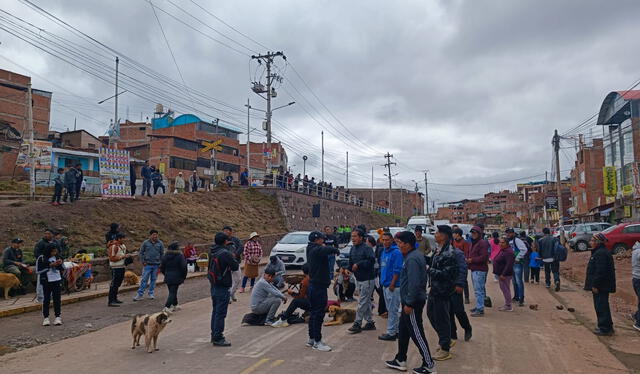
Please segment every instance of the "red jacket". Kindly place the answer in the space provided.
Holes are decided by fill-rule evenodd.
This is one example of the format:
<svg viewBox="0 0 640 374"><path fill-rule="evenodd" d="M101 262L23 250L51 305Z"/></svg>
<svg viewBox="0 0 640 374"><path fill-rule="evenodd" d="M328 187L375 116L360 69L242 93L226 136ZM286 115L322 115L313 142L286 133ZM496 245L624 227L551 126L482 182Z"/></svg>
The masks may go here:
<svg viewBox="0 0 640 374"><path fill-rule="evenodd" d="M471 271L477 271L488 272L489 249L489 243L485 239L480 239L472 243L471 248L466 257L472 261L468 265L468 269Z"/></svg>
<svg viewBox="0 0 640 374"><path fill-rule="evenodd" d="M455 248L460 249L464 254L466 259L468 257L470 249L471 249L471 243L463 239L459 240L461 241L452 240L452 242Z"/></svg>

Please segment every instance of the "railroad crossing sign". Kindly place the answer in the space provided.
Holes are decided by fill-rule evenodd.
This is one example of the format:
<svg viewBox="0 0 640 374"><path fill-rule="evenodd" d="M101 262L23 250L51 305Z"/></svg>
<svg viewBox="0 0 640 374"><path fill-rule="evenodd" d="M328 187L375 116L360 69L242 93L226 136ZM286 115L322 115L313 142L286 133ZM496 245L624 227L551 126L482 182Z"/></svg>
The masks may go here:
<svg viewBox="0 0 640 374"><path fill-rule="evenodd" d="M200 152L208 152L212 150L218 151L222 151L222 147L221 146L222 140L218 140L213 142L204 141L203 140L201 144L203 147Z"/></svg>

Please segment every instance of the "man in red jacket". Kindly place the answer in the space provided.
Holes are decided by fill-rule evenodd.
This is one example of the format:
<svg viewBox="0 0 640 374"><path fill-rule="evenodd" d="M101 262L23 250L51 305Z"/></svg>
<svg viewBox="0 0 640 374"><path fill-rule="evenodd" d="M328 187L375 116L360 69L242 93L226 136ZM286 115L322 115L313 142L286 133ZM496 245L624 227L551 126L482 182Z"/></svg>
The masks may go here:
<svg viewBox="0 0 640 374"><path fill-rule="evenodd" d="M489 244L483 237L483 231L481 227L477 226L473 226L470 232L472 240L471 244L471 248L466 256L466 261L471 272L472 280L476 302L476 306L471 311L471 317L479 317L484 315L484 306L486 294L485 284L488 271L489 248Z"/></svg>
<svg viewBox="0 0 640 374"><path fill-rule="evenodd" d="M471 242L464 240L464 232L459 228L455 228L452 230L453 236L453 246L463 252L465 259L468 258L469 252L471 248ZM464 285L463 289L464 295L464 304L470 304L469 295L469 289L467 281L467 274L464 274Z"/></svg>

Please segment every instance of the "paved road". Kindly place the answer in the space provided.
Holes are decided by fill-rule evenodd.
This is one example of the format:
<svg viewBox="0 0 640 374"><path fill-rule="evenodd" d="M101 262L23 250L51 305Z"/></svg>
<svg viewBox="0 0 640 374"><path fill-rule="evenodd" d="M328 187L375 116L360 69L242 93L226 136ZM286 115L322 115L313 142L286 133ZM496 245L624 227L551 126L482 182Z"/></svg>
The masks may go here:
<svg viewBox="0 0 640 374"><path fill-rule="evenodd" d="M384 367L383 360L392 358L396 349L395 343L378 341L376 337L381 332L385 320L378 319L378 331L352 335L346 334L347 325L323 329L327 342L335 349L331 353L321 353L302 346L306 340L306 325L296 325L280 329L265 327L240 327L240 320L247 310L248 294L242 294L239 302L230 306L226 335L234 346L227 348L214 348L209 343L210 302L207 298L183 304L183 310L173 315L172 322L163 333L159 341L160 352L149 354L140 349L130 350L130 322L118 323L84 335L2 356L3 372L18 373L59 373L61 363L68 372L112 373L116 372L167 373L179 370L249 374L272 373L325 373L337 371L348 373L393 373ZM473 319L474 335L470 342L459 342L453 350L454 359L438 364L438 373L628 373L632 371L616 357L606 341L591 334L589 316L592 312L587 298L574 288L563 288L563 293L570 294L576 313L556 309L559 300L541 285L527 287L528 303L539 304L538 312L522 307L511 313L499 313L494 306L483 318ZM625 352L627 365L634 365L629 357L638 359L637 337L625 328L617 328L621 339L629 339L636 353ZM497 284L490 280L487 286L494 301L500 301ZM435 349L436 335L427 322L428 339L432 349ZM410 348L409 363L414 366L418 364L417 350ZM66 329L70 325L51 327L41 329ZM4 328L6 321L0 321L0 328ZM207 284L202 283L203 293Z"/></svg>

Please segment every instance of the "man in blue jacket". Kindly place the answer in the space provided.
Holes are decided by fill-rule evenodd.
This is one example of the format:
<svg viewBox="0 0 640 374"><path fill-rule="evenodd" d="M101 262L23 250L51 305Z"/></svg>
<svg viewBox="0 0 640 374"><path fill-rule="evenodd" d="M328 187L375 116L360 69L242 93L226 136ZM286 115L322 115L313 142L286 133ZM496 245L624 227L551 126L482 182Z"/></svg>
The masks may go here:
<svg viewBox="0 0 640 374"><path fill-rule="evenodd" d="M375 286L375 255L372 248L365 243L365 232L359 228L351 232L351 238L353 245L350 251L349 261L349 265L357 281L357 288L359 293L358 306L355 322L352 327L348 329L349 333L354 334L359 333L364 330L375 330L376 328L372 313L372 296ZM363 318L367 321L364 327L361 325Z"/></svg>
<svg viewBox="0 0 640 374"><path fill-rule="evenodd" d="M403 265L403 257L398 247L394 242L391 233L386 232L382 234L381 240L383 245L383 249L380 255L380 283L383 288L384 299L386 304L388 313L387 328L387 332L379 337L380 340L389 341L393 341L397 339L399 319L400 295L400 275Z"/></svg>
<svg viewBox="0 0 640 374"><path fill-rule="evenodd" d="M139 251L139 258L143 265L143 271L139 288L136 295L133 300L136 301L141 300L147 287L147 283L149 283L148 290L148 295L149 299L154 299L154 291L159 267L164 251L164 247L163 242L159 239L157 230L152 229L149 233L150 237L143 242Z"/></svg>
<svg viewBox="0 0 640 374"><path fill-rule="evenodd" d="M151 180L152 170L149 166L147 161L145 161L145 163L141 170L141 175L143 179L143 187L141 196L142 195L143 197L147 193L147 196L151 197Z"/></svg>
<svg viewBox="0 0 640 374"><path fill-rule="evenodd" d="M422 314L426 301L427 270L425 257L422 252L416 249L416 239L414 234L407 231L396 233L395 240L404 258L404 263L400 276L400 296L402 308L399 324L398 335L398 352L393 360L384 362L387 367L402 371L407 371L406 363L409 340L411 338L422 356L422 366L413 369L414 374L433 373L436 365L432 359L427 340L425 336L422 319Z"/></svg>

